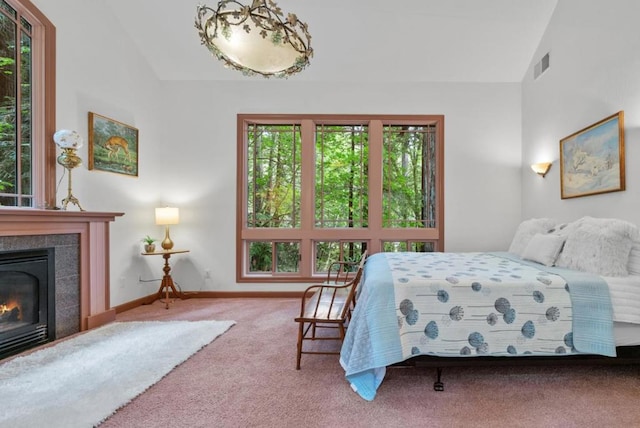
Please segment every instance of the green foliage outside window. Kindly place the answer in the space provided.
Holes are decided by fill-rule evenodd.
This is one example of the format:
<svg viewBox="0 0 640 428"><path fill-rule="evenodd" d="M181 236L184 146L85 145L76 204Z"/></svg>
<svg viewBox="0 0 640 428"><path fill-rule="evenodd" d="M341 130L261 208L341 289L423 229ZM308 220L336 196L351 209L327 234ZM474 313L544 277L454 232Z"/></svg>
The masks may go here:
<svg viewBox="0 0 640 428"><path fill-rule="evenodd" d="M383 202L383 223L385 227L419 228L434 227L436 210L435 201L435 128L406 126L390 126L385 127L383 171L384 177Z"/></svg>
<svg viewBox="0 0 640 428"><path fill-rule="evenodd" d="M250 229L288 230L301 228L302 200L314 202L306 208L313 209L313 228L320 231L351 229L367 229L369 225L370 178L369 173L370 129L366 121L360 124L315 124L313 142L303 142L300 124L247 124L246 133L247 208L246 227ZM437 200L436 188L437 160L436 125L383 125L382 156L382 186L379 190L382 204L382 228L424 229L436 227ZM272 241L247 240L249 254L248 273L294 273L300 271L300 242L277 238ZM359 261L367 242L352 239L332 240L317 238L313 243L314 259L313 274L325 272L334 260ZM414 241L391 241L383 243L383 251L434 251L435 242L418 239ZM302 171L302 147L308 148L308 144L312 144L314 156L313 163L304 163L305 167L313 165L314 171L305 171L314 181L311 197L301 185Z"/></svg>
<svg viewBox="0 0 640 428"><path fill-rule="evenodd" d="M285 242L259 241L257 242L251 242L249 246L249 252L250 262L249 266L250 272L257 273L263 273L274 272L273 260L276 259L275 267L275 271L281 273L291 273L298 272L300 256L299 246L299 242Z"/></svg>
<svg viewBox="0 0 640 428"><path fill-rule="evenodd" d="M367 248L366 242L350 241L333 241L328 242L324 241L316 241L316 273L322 273L327 272L333 262L338 260L350 262L359 262L362 255Z"/></svg>
<svg viewBox="0 0 640 428"><path fill-rule="evenodd" d="M299 127L292 125L254 125L249 128L248 139L248 213L248 227L259 227L295 228L300 226L300 162L301 156Z"/></svg>
<svg viewBox="0 0 640 428"><path fill-rule="evenodd" d="M315 221L316 227L330 228L353 227L367 227L368 213L368 127L363 125L349 126L329 126L321 125L316 127L315 213Z"/></svg>
<svg viewBox="0 0 640 428"><path fill-rule="evenodd" d="M0 10L0 193L6 193L0 196L0 205L15 205L30 206L32 202L32 140L31 129L32 125L31 62L31 37L23 31L30 30L30 25L22 19L22 30L18 29L15 22L5 14L15 15L15 11L3 1L3 6ZM18 74L16 65L19 58L21 67ZM19 43L19 52L15 47Z"/></svg>

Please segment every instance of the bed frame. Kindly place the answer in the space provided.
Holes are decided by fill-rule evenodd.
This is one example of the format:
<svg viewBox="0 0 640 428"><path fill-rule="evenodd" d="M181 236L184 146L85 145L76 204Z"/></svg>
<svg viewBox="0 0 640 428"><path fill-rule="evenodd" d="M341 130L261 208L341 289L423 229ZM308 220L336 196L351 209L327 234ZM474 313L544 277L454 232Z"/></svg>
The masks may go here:
<svg viewBox="0 0 640 428"><path fill-rule="evenodd" d="M541 356L512 357L498 356L463 357L444 357L420 355L388 367L391 368L404 368L408 367L419 368L436 368L436 378L433 387L436 392L444 391L444 384L442 380L443 368L480 366L484 367L497 366L535 366L584 365L631 365L640 364L640 346L621 346L616 348L617 357L609 357L598 355Z"/></svg>

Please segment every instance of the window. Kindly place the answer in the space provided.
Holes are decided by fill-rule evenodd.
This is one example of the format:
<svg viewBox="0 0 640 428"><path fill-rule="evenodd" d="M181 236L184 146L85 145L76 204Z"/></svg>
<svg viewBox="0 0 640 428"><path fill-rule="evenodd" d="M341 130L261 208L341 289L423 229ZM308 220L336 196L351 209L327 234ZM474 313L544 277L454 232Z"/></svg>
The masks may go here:
<svg viewBox="0 0 640 428"><path fill-rule="evenodd" d="M357 261L366 249L371 254L382 251L443 251L443 202L444 116L330 115L238 115L238 204L237 281L242 282L299 282L316 280L325 273L330 262L337 259Z"/></svg>
<svg viewBox="0 0 640 428"><path fill-rule="evenodd" d="M55 27L31 2L23 0L0 0L0 205L19 207L41 207L55 205L55 147L51 137L55 130Z"/></svg>

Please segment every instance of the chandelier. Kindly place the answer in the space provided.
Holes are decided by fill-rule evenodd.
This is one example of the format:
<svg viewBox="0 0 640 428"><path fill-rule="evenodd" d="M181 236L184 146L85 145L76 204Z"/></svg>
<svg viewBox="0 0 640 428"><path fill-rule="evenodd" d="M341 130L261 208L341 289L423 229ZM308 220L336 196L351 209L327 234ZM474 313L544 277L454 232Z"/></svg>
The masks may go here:
<svg viewBox="0 0 640 428"><path fill-rule="evenodd" d="M273 0L252 0L251 6L245 5L235 0L221 0L215 9L202 4L198 5L195 26L204 45L220 60L224 61L226 65L247 75L259 74L265 77L286 77L301 71L309 64L309 60L313 55L313 50L310 46L310 37L307 24L299 21L296 15L289 13L285 19L282 11Z"/></svg>

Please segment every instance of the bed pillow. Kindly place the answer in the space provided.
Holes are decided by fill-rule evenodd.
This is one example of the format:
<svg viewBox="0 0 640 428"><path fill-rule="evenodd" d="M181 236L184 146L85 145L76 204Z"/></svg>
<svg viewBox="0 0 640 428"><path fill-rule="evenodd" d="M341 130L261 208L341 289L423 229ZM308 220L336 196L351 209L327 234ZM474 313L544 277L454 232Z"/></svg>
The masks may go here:
<svg viewBox="0 0 640 428"><path fill-rule="evenodd" d="M579 219L572 222L558 224L553 227L549 230L549 233L553 233L561 236L566 237L579 227L579 225L586 221L591 217L584 217Z"/></svg>
<svg viewBox="0 0 640 428"><path fill-rule="evenodd" d="M550 232L551 233L561 236L565 239L565 244L567 238L575 232L580 226L582 224L592 217L584 217L579 219L572 222L564 223L556 225ZM556 266L565 267L571 263L569 259L571 254L564 252L566 251L561 251L555 263Z"/></svg>
<svg viewBox="0 0 640 428"><path fill-rule="evenodd" d="M632 245L627 266L628 273L631 275L640 275L640 242L635 241Z"/></svg>
<svg viewBox="0 0 640 428"><path fill-rule="evenodd" d="M543 264L547 266L553 266L562 248L565 241L565 238L559 235L553 234L544 234L538 233L533 236L524 250L522 256L523 260L528 260Z"/></svg>
<svg viewBox="0 0 640 428"><path fill-rule="evenodd" d="M523 221L518 227L508 251L521 257L526 247L533 236L538 233L546 233L555 226L556 222L555 220L548 218L534 218Z"/></svg>
<svg viewBox="0 0 640 428"><path fill-rule="evenodd" d="M627 267L633 242L638 240L638 228L631 223L616 219L601 219L584 217L580 223L567 237L561 255L556 262L557 266L583 271L605 276L624 276L628 275Z"/></svg>

